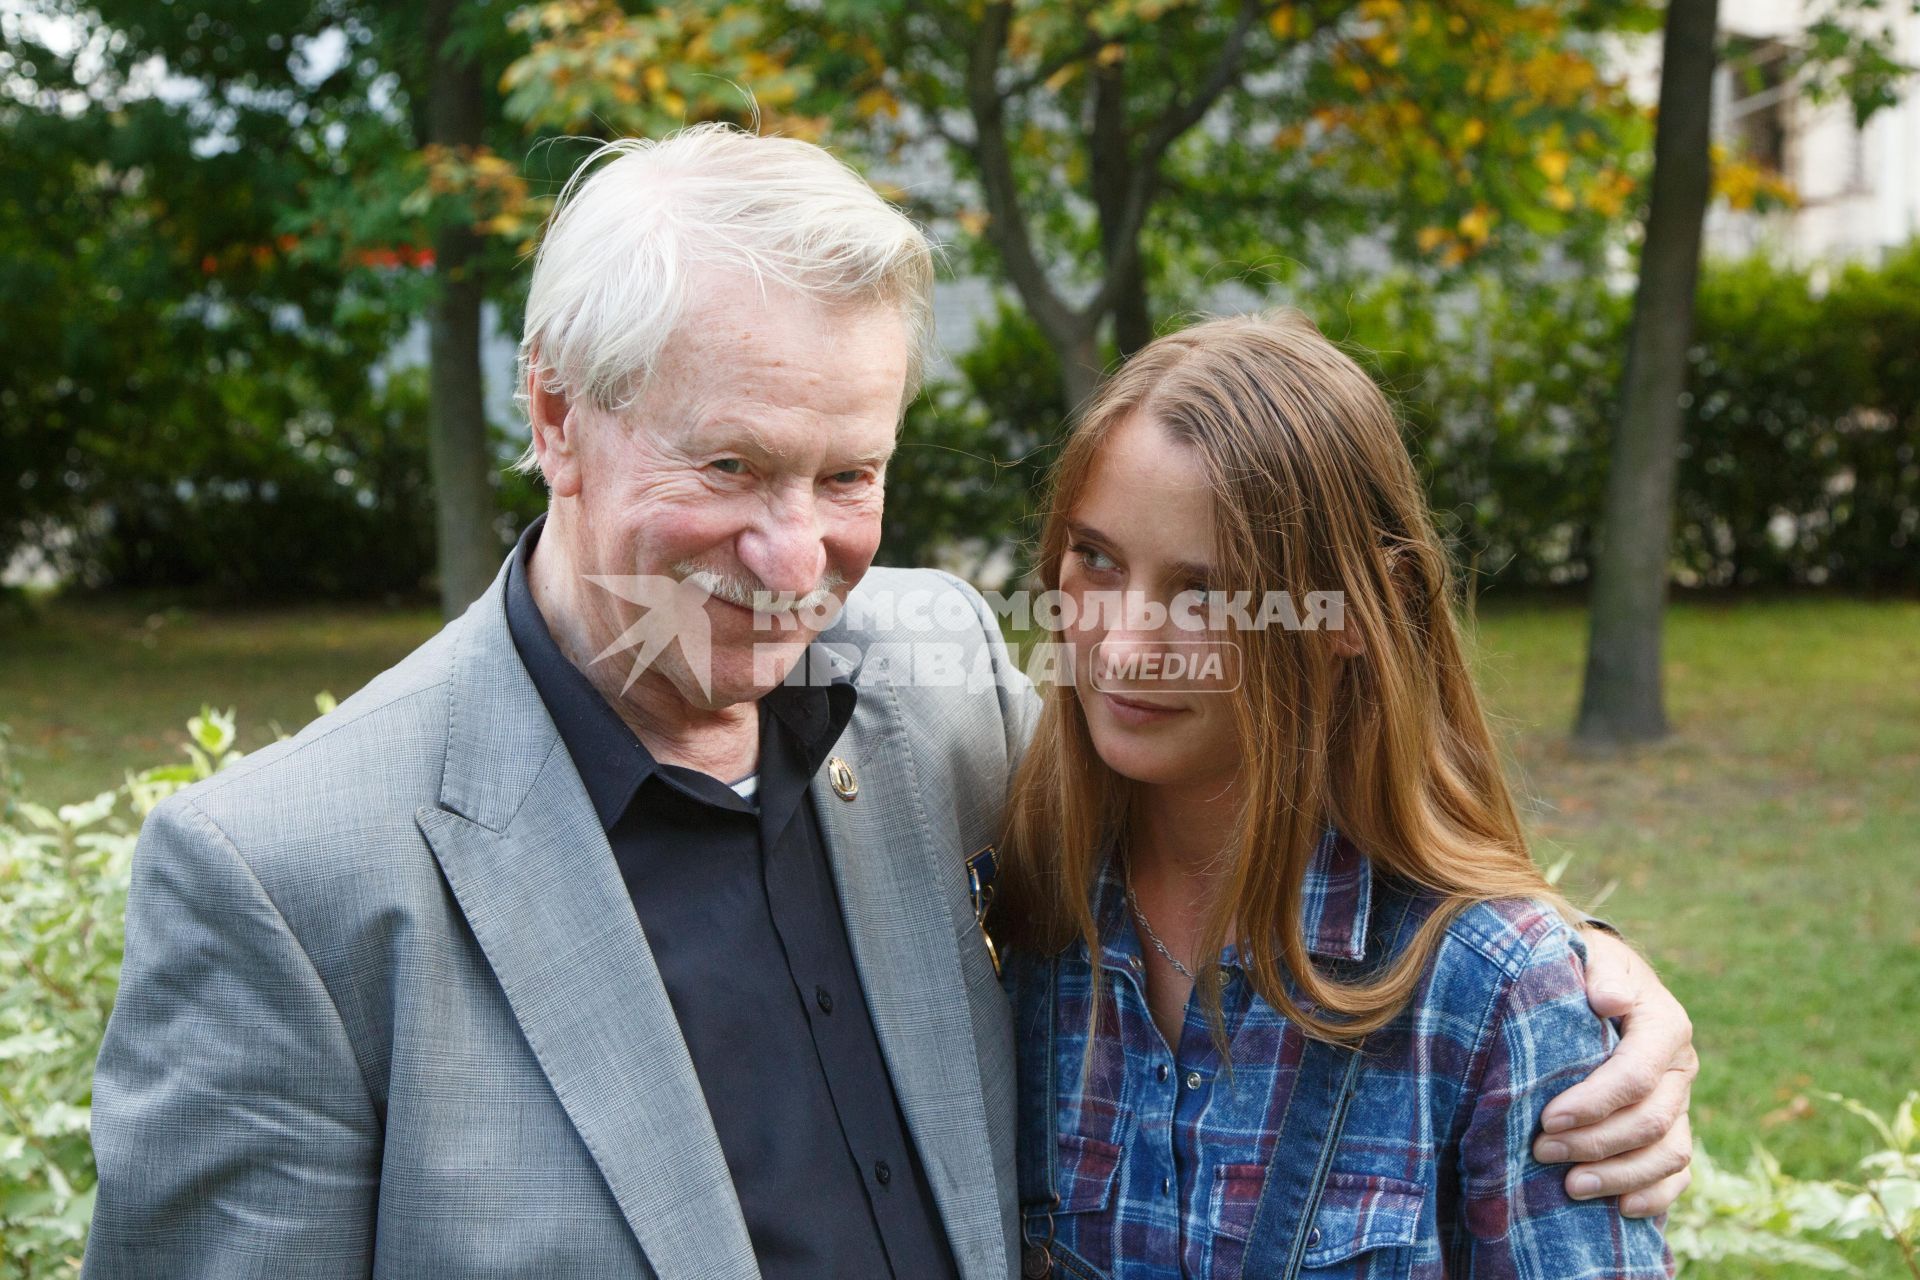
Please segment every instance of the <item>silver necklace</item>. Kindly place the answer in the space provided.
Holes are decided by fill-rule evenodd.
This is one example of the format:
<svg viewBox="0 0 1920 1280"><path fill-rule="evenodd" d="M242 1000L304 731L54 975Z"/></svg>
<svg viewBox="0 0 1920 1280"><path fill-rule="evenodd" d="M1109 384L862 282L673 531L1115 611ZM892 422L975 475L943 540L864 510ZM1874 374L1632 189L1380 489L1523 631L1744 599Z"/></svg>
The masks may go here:
<svg viewBox="0 0 1920 1280"><path fill-rule="evenodd" d="M1126 896L1133 914L1154 947L1176 972L1192 982L1198 982L1196 974L1175 957L1153 929L1147 917L1140 907L1131 882L1130 866L1125 873L1124 884Z"/></svg>

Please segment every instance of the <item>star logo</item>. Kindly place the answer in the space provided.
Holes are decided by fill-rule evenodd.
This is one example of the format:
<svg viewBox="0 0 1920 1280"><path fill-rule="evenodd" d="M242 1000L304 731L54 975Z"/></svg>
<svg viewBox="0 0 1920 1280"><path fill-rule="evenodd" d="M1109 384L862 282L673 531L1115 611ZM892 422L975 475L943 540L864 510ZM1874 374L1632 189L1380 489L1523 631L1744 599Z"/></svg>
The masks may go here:
<svg viewBox="0 0 1920 1280"><path fill-rule="evenodd" d="M591 660L595 664L629 648L635 652L622 693L630 689L642 673L677 640L683 659L704 696L711 695L711 624L704 607L712 593L698 583L660 575L618 575L584 574L588 581L645 610L641 617Z"/></svg>

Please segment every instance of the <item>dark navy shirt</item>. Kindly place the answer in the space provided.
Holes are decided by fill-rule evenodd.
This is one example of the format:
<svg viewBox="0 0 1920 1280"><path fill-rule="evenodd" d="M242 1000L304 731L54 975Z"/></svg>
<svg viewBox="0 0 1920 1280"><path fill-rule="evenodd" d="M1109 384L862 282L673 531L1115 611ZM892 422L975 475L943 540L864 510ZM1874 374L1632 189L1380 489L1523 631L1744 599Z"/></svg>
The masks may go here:
<svg viewBox="0 0 1920 1280"><path fill-rule="evenodd" d="M761 700L758 792L745 800L725 782L689 768L659 763L554 641L528 585L527 566L545 518L528 526L509 569L506 608L513 641L557 728L602 823L684 1035L765 1277L955 1277L957 1273L934 1200L891 1084L861 988L808 786L852 716L858 693L851 683L780 687Z"/></svg>

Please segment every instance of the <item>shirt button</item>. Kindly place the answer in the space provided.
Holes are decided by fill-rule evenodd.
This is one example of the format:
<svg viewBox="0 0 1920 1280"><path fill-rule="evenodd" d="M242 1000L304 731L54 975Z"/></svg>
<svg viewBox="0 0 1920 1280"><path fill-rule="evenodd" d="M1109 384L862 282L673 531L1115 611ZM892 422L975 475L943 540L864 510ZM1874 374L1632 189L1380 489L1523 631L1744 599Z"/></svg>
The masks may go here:
<svg viewBox="0 0 1920 1280"><path fill-rule="evenodd" d="M1320 1240L1320 1232L1316 1227L1309 1231L1308 1241L1309 1247L1314 1247L1318 1245Z"/></svg>
<svg viewBox="0 0 1920 1280"><path fill-rule="evenodd" d="M816 986L816 1003L822 1014L830 1014L833 1006L833 1001L829 992L822 986Z"/></svg>
<svg viewBox="0 0 1920 1280"><path fill-rule="evenodd" d="M890 1184L891 1173L889 1164L882 1159L874 1164L874 1175L876 1180L882 1187Z"/></svg>
<svg viewBox="0 0 1920 1280"><path fill-rule="evenodd" d="M1196 1090L1200 1088L1203 1081L1201 1074L1196 1071L1188 1073L1185 1080L1186 1087L1190 1090Z"/></svg>
<svg viewBox="0 0 1920 1280"><path fill-rule="evenodd" d="M1170 1070L1168 1066L1163 1063L1156 1066L1156 1077L1158 1081L1164 1082L1169 1078Z"/></svg>

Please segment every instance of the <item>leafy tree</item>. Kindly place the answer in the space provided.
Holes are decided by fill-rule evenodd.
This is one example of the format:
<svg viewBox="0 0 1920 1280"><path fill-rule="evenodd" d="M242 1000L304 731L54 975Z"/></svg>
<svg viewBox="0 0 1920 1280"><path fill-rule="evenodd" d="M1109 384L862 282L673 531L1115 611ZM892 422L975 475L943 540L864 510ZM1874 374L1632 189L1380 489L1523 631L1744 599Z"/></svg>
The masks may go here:
<svg viewBox="0 0 1920 1280"><path fill-rule="evenodd" d="M502 115L499 74L524 47L503 0L433 0L425 14L346 0L216 0L189 6L126 0L41 0L7 25L6 131L13 140L39 138L43 190L77 179L92 207L68 207L71 221L37 225L30 216L11 234L67 233L84 243L100 236L103 259L87 274L137 287L153 311L126 311L135 331L163 311L175 322L157 331L179 342L198 312L227 360L253 361L256 381L271 387L280 375L268 354L295 339L313 351L364 338L352 354L363 370L331 369L322 377L362 388L411 319L425 314L430 334L429 446L443 603L455 611L483 589L499 559L495 449L483 417L479 345L481 306L490 288L502 289L532 206L522 168L530 137ZM125 263L142 248L110 241L144 223L164 224L171 237L146 249L155 277ZM219 330L249 312L262 318L261 331L223 342ZM193 430L217 432L232 409ZM70 334L61 341L84 364ZM159 388L141 393L151 410Z"/></svg>
<svg viewBox="0 0 1920 1280"><path fill-rule="evenodd" d="M303 252L280 215L322 171L280 99L237 87L220 98L184 92L127 51L128 36L88 9L0 20L0 119L9 161L0 168L0 315L11 349L0 371L0 445L7 459L0 555L65 530L75 562L131 581L172 583L216 569L236 571L235 585L326 590L351 549L374 589L418 586L410 511L424 508L405 431L396 429L406 387L371 375L407 323L379 269L350 269ZM286 539L263 538L256 516L303 511L303 527ZM314 111L353 110L353 97L326 83L307 87ZM180 534L190 524L204 533L229 520L247 532L196 550ZM278 36L282 64L298 36Z"/></svg>
<svg viewBox="0 0 1920 1280"><path fill-rule="evenodd" d="M611 5L553 6L519 92L574 102L574 110L534 108L536 118L585 124L581 85L613 45L633 52L685 48L697 69L742 36L779 75L777 105L830 126L827 135L910 173L951 173L954 194L905 192L964 233L979 262L1004 277L1054 353L1061 371L1060 406L1070 408L1089 394L1104 367L1103 333L1124 356L1151 338L1155 321L1230 263L1257 273L1287 259L1321 265L1367 236L1443 269L1492 254L1522 252L1542 234L1592 240L1632 186L1618 158L1640 120L1593 60L1595 35L1643 12L1629 0L1534 6L1506 0L1308 0L1112 0L1080 5L1014 0L825 0L818 6L680 3L626 16ZM630 101L591 100L596 119L615 132L651 128L668 99L667 62ZM722 35L706 45L676 40L703 23Z"/></svg>

